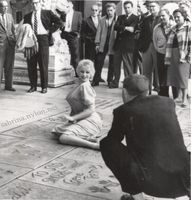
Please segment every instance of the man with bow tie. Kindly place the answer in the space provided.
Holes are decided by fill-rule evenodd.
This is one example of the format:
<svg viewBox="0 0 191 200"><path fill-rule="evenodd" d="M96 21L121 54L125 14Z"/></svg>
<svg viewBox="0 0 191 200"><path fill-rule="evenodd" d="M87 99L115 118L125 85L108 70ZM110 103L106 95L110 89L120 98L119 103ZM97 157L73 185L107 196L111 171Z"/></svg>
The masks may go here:
<svg viewBox="0 0 191 200"><path fill-rule="evenodd" d="M11 15L7 13L8 8L8 4L6 0L1 0L0 3L0 91L1 89L1 82L3 69L4 67L5 83L5 90L11 91L15 91L15 90L12 86L13 69L14 65L15 47L16 42L15 35L15 31L13 19Z"/></svg>

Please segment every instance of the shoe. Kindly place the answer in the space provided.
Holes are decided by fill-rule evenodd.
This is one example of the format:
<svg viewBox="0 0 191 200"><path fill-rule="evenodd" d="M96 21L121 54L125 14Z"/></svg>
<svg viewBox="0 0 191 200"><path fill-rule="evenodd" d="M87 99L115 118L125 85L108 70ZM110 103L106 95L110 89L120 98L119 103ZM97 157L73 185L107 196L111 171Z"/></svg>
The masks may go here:
<svg viewBox="0 0 191 200"><path fill-rule="evenodd" d="M100 78L99 82L105 82L105 80L101 78Z"/></svg>
<svg viewBox="0 0 191 200"><path fill-rule="evenodd" d="M91 83L91 86L95 87L93 86L99 86L99 82L92 81L94 82Z"/></svg>
<svg viewBox="0 0 191 200"><path fill-rule="evenodd" d="M14 88L5 88L5 90L9 91L13 91L13 92L17 90Z"/></svg>
<svg viewBox="0 0 191 200"><path fill-rule="evenodd" d="M47 93L47 88L43 88L41 92L42 93L44 94Z"/></svg>
<svg viewBox="0 0 191 200"><path fill-rule="evenodd" d="M131 196L133 195L125 194L121 196L120 200L133 200L135 199Z"/></svg>
<svg viewBox="0 0 191 200"><path fill-rule="evenodd" d="M34 87L32 87L26 92L30 93L35 92L37 89Z"/></svg>
<svg viewBox="0 0 191 200"><path fill-rule="evenodd" d="M154 91L158 93L159 93L160 89L161 88L155 87L154 86L153 91Z"/></svg>
<svg viewBox="0 0 191 200"><path fill-rule="evenodd" d="M118 88L118 84L111 82L109 85L110 90L111 89L116 88Z"/></svg>

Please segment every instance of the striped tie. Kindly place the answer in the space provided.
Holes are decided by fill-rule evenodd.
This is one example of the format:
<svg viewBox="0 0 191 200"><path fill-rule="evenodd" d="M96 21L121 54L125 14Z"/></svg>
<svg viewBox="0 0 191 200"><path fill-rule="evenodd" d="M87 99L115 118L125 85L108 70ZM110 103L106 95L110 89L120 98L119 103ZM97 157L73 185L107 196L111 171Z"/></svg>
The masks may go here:
<svg viewBox="0 0 191 200"><path fill-rule="evenodd" d="M37 29L38 25L37 18L37 12L34 12L34 32L36 36L37 34Z"/></svg>
<svg viewBox="0 0 191 200"><path fill-rule="evenodd" d="M6 25L5 22L5 18L3 17L5 17L3 13L2 16L2 23L3 27L7 28L4 26Z"/></svg>

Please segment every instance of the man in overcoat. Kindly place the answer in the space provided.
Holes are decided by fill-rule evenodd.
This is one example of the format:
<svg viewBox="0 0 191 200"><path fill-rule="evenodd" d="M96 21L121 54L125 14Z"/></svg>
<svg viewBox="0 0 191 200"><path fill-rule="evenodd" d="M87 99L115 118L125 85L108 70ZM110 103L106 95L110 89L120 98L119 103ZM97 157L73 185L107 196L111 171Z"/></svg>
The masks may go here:
<svg viewBox="0 0 191 200"><path fill-rule="evenodd" d="M95 47L95 40L96 34L100 19L99 14L99 9L97 4L93 4L91 7L91 15L84 20L82 24L81 36L85 45L85 59L89 59L93 61L95 61L96 52Z"/></svg>

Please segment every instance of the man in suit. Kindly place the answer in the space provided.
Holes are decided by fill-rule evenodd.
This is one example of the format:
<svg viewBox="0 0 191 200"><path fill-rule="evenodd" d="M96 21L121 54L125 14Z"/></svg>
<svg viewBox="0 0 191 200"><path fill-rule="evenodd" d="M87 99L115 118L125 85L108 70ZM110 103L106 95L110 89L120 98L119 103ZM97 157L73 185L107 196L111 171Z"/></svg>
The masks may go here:
<svg viewBox="0 0 191 200"><path fill-rule="evenodd" d="M97 31L95 40L96 48L95 70L95 74L93 79L92 86L98 86L100 81L101 82L105 82L104 81L101 77L102 70L104 63L106 55L109 55L109 62L107 79L108 85L113 80L114 68L114 62L113 64L114 56L114 51L113 49L114 43L116 36L116 31L114 31L114 26L116 22L117 18L116 13L116 5L113 3L107 3L105 6L106 10L106 14L105 16L101 18Z"/></svg>
<svg viewBox="0 0 191 200"><path fill-rule="evenodd" d="M148 16L149 12L146 7L146 6L142 4L139 1L139 4L137 6L137 10L138 22L135 28L135 46L133 56L133 67L134 73L138 73L138 70L140 74L143 74L142 61L142 55L140 51L139 50L138 45L139 47L139 42L140 32L142 28L142 24L145 18Z"/></svg>
<svg viewBox="0 0 191 200"><path fill-rule="evenodd" d="M99 9L97 4L93 4L95 5L92 5L91 10L92 14L85 20L84 21L82 25L82 29L81 34L83 41L85 44L85 58L90 60L95 61L95 57L96 53L95 48L95 41L96 33L100 18L99 15Z"/></svg>
<svg viewBox="0 0 191 200"><path fill-rule="evenodd" d="M6 0L2 0L1 2L0 0L0 91L1 89L1 84L3 68L4 68L5 80L5 90L14 91L16 90L12 87L13 70L14 64L15 51L15 47L16 41L14 24L13 19L11 15L7 13L8 5L7 1Z"/></svg>
<svg viewBox="0 0 191 200"><path fill-rule="evenodd" d="M111 88L117 88L119 83L121 70L121 63L123 60L123 64L125 77L128 75L133 73L133 54L135 46L134 29L138 22L138 18L137 16L133 14L133 5L132 1L125 1L124 4L124 9L126 14L124 15L119 16L115 25L113 29L117 31L117 35L114 48L115 52L114 57L114 79L109 86Z"/></svg>
<svg viewBox="0 0 191 200"><path fill-rule="evenodd" d="M80 54L79 51L79 42L81 29L82 23L82 13L74 10L72 2L69 0L65 3L62 3L62 6L63 10L59 10L59 8L57 8L57 11L61 18L63 22L61 37L62 38L67 40L71 56L71 64L74 68L77 77L76 69L79 61Z"/></svg>
<svg viewBox="0 0 191 200"><path fill-rule="evenodd" d="M149 86L149 93L151 94L152 89L152 85L154 85L154 89L157 91L159 91L159 84L158 77L156 55L156 51L153 44L153 30L156 25L160 23L160 18L158 15L160 7L157 1L148 1L148 5L150 13L151 14L147 17L145 19L142 24L142 28L140 33L139 44L139 48L142 53L142 57L143 73L149 80L150 85Z"/></svg>
<svg viewBox="0 0 191 200"><path fill-rule="evenodd" d="M120 183L123 191L132 195L120 199L127 200L144 200L142 193L145 193L149 195L164 198L175 198L184 196L186 197L181 199L189 199L185 196L190 196L190 157L184 144L183 137L177 118L175 111L175 104L173 100L169 98L156 95L151 96L147 96L149 88L149 80L143 75L133 74L124 79L122 94L124 104L114 110L114 117L112 126L107 136L100 143L100 147L103 158L107 166L108 166ZM126 138L126 142L122 140Z"/></svg>
<svg viewBox="0 0 191 200"><path fill-rule="evenodd" d="M37 53L33 55L29 58L27 58L28 71L31 88L27 92L31 93L37 90L37 64L38 62L40 72L41 84L41 89L42 87L41 93L47 93L48 79L48 74L49 52L49 45L52 45L52 33L56 31L57 29L61 27L62 24L60 19L53 12L49 10L42 10L41 7L41 0L32 0L33 12L30 13L24 16L24 24L30 24L37 38L39 48Z"/></svg>

